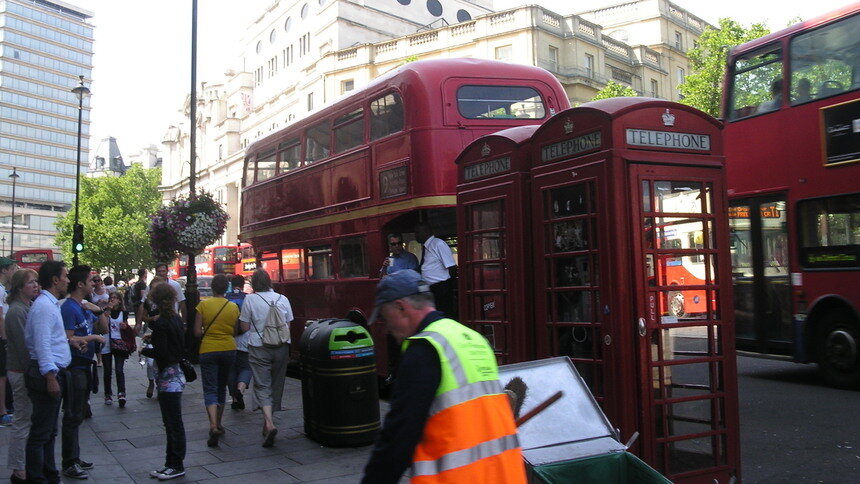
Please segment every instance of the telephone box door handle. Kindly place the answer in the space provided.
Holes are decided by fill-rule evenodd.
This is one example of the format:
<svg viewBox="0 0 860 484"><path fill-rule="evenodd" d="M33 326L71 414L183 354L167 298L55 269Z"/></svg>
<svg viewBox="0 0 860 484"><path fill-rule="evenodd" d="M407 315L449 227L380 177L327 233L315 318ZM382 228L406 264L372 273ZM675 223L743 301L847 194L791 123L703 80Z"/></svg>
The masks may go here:
<svg viewBox="0 0 860 484"><path fill-rule="evenodd" d="M644 337L646 334L646 322L644 318L639 318L638 321L638 332L641 337Z"/></svg>

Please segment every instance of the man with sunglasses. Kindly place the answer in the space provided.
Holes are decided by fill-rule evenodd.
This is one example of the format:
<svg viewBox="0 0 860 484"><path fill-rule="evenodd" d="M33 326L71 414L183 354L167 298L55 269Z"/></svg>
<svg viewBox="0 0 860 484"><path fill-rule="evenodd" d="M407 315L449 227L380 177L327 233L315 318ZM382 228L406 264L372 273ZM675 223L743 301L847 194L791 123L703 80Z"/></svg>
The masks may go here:
<svg viewBox="0 0 860 484"><path fill-rule="evenodd" d="M419 266L417 257L413 254L405 249L402 233L390 233L386 238L389 246L390 256L384 260L381 271L381 275L388 275L393 274L401 270L408 269L419 271Z"/></svg>

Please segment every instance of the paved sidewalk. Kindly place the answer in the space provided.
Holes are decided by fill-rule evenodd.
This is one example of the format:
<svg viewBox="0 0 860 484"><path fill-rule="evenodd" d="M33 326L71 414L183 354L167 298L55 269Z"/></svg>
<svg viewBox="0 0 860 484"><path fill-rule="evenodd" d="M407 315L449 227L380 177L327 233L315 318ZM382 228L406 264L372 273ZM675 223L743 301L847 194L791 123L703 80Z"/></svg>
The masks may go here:
<svg viewBox="0 0 860 484"><path fill-rule="evenodd" d="M287 377L283 404L286 411L276 413L276 421L279 431L275 446L267 449L261 447L262 416L259 412L230 410L229 403L224 415L225 434L219 448L207 448L208 424L203 401L200 379L187 386L183 396L183 416L187 437L186 476L171 482L233 483L241 481L279 483L301 482L358 483L372 447L348 448L326 448L304 436L300 381ZM138 357L135 353L125 364L128 399L126 407L121 410L115 402L110 406L104 405L101 381L99 391L90 398L93 417L85 421L80 430L82 459L96 463L87 481L64 478L64 482L117 483L155 483L148 475L149 471L162 467L165 453L165 437L157 400L145 398L147 382L145 369L138 364ZM0 463L6 465L10 430L0 427ZM12 471L4 467L0 471L0 479L6 480ZM57 437L56 455L59 466L61 440ZM250 389L245 396L249 401Z"/></svg>

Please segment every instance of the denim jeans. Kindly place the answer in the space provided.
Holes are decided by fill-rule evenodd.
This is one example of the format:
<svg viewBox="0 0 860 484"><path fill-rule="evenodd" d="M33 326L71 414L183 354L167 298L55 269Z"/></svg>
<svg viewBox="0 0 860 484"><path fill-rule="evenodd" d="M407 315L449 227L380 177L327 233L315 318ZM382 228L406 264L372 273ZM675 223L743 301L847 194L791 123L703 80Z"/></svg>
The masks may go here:
<svg viewBox="0 0 860 484"><path fill-rule="evenodd" d="M62 465L64 469L76 463L80 459L79 428L84 419L84 414L91 388L91 368L71 368L66 373L66 380L63 386L62 450Z"/></svg>
<svg viewBox="0 0 860 484"><path fill-rule="evenodd" d="M186 438L184 426L182 418L182 407L181 402L182 392L163 392L159 391L158 396L159 403L166 434L166 454L164 466L170 468L180 470L184 470L184 466L183 462L186 454Z"/></svg>
<svg viewBox="0 0 860 484"><path fill-rule="evenodd" d="M111 381L111 374L114 366L115 367L117 392L119 394L125 394L126 391L125 384L124 365L127 357L119 354L112 353L102 355L103 364L104 396L107 397L112 396Z"/></svg>
<svg viewBox="0 0 860 484"><path fill-rule="evenodd" d="M57 433L57 423L61 402L61 398L55 398L45 392L28 389L28 394L32 403L32 411L31 426L25 449L26 467L28 482L35 483L60 483L59 473L56 467L54 450ZM62 388L64 375L62 370L57 377Z"/></svg>
<svg viewBox="0 0 860 484"><path fill-rule="evenodd" d="M248 352L236 350L235 361L231 367L228 379L228 385L231 395L236 395L238 392L238 383L245 383L246 389L249 385L252 377L252 374L248 358Z"/></svg>
<svg viewBox="0 0 860 484"><path fill-rule="evenodd" d="M213 405L224 405L226 401L226 395L228 379L231 368L235 362L235 350L208 352L199 355L204 401L206 406Z"/></svg>

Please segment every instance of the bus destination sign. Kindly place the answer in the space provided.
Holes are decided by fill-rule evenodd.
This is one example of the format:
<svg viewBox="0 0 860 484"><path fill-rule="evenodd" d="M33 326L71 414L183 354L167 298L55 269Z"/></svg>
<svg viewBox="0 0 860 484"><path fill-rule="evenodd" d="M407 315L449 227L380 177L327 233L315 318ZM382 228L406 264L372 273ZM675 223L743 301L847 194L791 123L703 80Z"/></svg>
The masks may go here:
<svg viewBox="0 0 860 484"><path fill-rule="evenodd" d="M384 199L407 194L408 190L407 171L407 167L404 166L380 172L379 175L380 198Z"/></svg>
<svg viewBox="0 0 860 484"><path fill-rule="evenodd" d="M600 148L602 143L601 134L600 130L588 134L568 139L542 147L541 152L541 161L546 162Z"/></svg>
<svg viewBox="0 0 860 484"><path fill-rule="evenodd" d="M503 173L511 169L511 159L509 155L505 157L499 158L469 165L464 167L464 177L465 181L469 181L480 178L486 177Z"/></svg>
<svg viewBox="0 0 860 484"><path fill-rule="evenodd" d="M704 134L682 133L636 129L628 128L626 131L627 145L655 148L661 148L682 149L702 151L710 151L711 147L710 142L710 136Z"/></svg>

